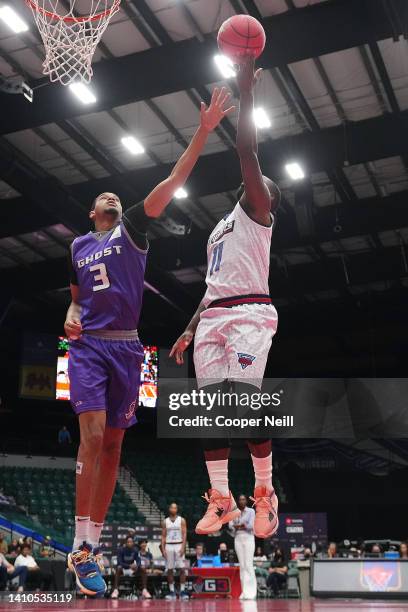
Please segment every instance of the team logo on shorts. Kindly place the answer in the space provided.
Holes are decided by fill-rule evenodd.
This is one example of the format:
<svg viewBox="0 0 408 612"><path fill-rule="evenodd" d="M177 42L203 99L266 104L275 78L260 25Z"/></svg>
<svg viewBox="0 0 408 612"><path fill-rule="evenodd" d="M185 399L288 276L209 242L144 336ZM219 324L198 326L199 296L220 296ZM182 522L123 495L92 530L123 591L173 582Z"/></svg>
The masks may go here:
<svg viewBox="0 0 408 612"><path fill-rule="evenodd" d="M126 420L127 420L131 419L134 415L135 414L136 400L134 400L130 405L128 411L125 415Z"/></svg>
<svg viewBox="0 0 408 612"><path fill-rule="evenodd" d="M255 356L249 354L243 353L237 353L238 357L238 361L241 366L243 370L250 366L256 358Z"/></svg>

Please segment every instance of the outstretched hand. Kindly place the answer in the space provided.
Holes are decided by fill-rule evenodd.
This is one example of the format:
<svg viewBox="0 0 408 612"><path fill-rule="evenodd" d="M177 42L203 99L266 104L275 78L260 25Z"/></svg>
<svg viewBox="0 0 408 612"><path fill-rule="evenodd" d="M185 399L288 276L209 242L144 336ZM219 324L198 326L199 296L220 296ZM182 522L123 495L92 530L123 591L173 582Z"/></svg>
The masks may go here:
<svg viewBox="0 0 408 612"><path fill-rule="evenodd" d="M240 92L250 91L254 88L260 77L263 68L260 68L255 71L255 59L249 55L242 64L240 64L238 73L237 74L237 84Z"/></svg>
<svg viewBox="0 0 408 612"><path fill-rule="evenodd" d="M201 107L200 111L201 115L201 127L210 132L214 130L225 116L235 110L234 105L224 109L231 95L225 87L220 88L215 87L212 94L210 105L207 107L205 103L201 101Z"/></svg>

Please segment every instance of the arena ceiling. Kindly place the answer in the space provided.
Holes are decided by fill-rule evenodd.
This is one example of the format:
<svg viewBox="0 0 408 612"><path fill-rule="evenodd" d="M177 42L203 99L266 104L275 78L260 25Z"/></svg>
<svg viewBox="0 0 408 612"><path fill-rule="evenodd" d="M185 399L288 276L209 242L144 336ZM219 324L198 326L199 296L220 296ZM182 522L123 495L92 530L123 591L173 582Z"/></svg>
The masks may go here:
<svg viewBox="0 0 408 612"><path fill-rule="evenodd" d="M281 307L299 300L312 303L338 299L340 295L358 296L368 291L384 291L396 284L408 287L406 244L408 240L408 6L405 0L123 0L97 51L91 88L97 101L84 106L67 88L50 83L42 75L43 48L34 23L22 0L12 5L29 25L29 31L15 35L0 20L0 74L9 80L24 78L35 91L32 105L21 96L0 93L0 195L3 211L0 229L0 267L9 295L29 307L35 296L59 307L69 299L65 259L67 249L74 236L89 230L87 212L93 197L104 190L117 191L126 206L142 199L169 171L196 129L200 100L208 101L214 84L226 84L237 94L233 80L223 81L214 62L217 29L231 14L247 12L263 22L267 35L267 46L258 64L265 69L256 93L257 105L264 107L273 125L258 132L262 171L279 182L284 198L272 244L270 285L274 303ZM186 237L175 237L157 222L151 232L151 250L146 287L156 300L168 300L182 316L188 316L203 294L206 263L205 243L212 227L234 203L234 192L240 181L239 163L235 150L236 117L229 117L211 136L205 152L186 187L190 196L171 205L176 218L191 218L191 231ZM122 136L134 134L145 147L145 154L133 157L121 144ZM294 183L285 174L285 163L295 159L304 167L307 179Z"/></svg>

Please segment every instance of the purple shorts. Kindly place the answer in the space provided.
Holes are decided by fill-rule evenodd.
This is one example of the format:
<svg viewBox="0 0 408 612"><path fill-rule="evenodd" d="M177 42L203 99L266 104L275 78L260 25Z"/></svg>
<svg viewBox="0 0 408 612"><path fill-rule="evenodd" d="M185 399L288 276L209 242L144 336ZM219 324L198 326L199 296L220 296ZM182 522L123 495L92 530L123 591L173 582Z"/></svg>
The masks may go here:
<svg viewBox="0 0 408 612"><path fill-rule="evenodd" d="M136 423L135 412L139 403L139 391L141 375L141 366L144 355L143 347L139 340L108 340L84 334L79 340L70 341L68 370L70 382L70 396L72 406L76 414L94 410L105 410L107 418L106 424L111 427L125 429Z"/></svg>

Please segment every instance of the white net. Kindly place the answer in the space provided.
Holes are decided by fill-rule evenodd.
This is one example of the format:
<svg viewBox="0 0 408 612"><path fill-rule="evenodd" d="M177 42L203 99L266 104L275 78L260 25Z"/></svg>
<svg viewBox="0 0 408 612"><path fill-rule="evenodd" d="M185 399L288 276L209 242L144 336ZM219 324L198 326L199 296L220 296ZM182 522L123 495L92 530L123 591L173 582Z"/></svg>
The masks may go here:
<svg viewBox="0 0 408 612"><path fill-rule="evenodd" d="M44 74L49 76L52 82L60 81L64 86L78 80L88 84L93 76L92 61L96 48L112 17L119 9L120 0L59 0L25 0L32 11L45 47Z"/></svg>

